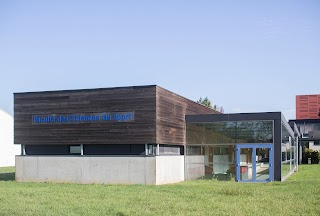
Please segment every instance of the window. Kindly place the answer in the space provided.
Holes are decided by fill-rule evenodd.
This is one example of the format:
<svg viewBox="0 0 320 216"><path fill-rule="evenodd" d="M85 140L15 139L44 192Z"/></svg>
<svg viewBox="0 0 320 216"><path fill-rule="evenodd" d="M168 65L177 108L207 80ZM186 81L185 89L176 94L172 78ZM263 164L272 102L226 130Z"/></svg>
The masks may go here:
<svg viewBox="0 0 320 216"><path fill-rule="evenodd" d="M70 146L70 154L77 155L81 155L81 146L79 145L75 146Z"/></svg>
<svg viewBox="0 0 320 216"><path fill-rule="evenodd" d="M151 156L149 155L155 155L156 151L156 147L154 145L148 144L147 147L147 155Z"/></svg>
<svg viewBox="0 0 320 216"><path fill-rule="evenodd" d="M159 151L160 155L180 155L182 150L183 150L181 146L164 145L160 145L160 147ZM189 148L189 152L192 153L192 154L196 154L197 153L193 151L199 151L199 149L201 153L201 149L194 147L195 148ZM190 151L191 149L191 152Z"/></svg>
<svg viewBox="0 0 320 216"><path fill-rule="evenodd" d="M187 155L201 155L201 146L187 146Z"/></svg>
<svg viewBox="0 0 320 216"><path fill-rule="evenodd" d="M297 144L295 141L295 139L283 123L282 124L282 144L281 146L282 158L281 175L283 180L289 173L293 172L297 162L295 158Z"/></svg>

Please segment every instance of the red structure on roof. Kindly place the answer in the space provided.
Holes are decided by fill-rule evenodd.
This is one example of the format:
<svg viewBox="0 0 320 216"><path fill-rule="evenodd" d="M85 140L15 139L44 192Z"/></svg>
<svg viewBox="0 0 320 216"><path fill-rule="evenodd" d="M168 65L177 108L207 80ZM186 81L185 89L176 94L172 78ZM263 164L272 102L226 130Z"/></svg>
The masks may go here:
<svg viewBox="0 0 320 216"><path fill-rule="evenodd" d="M315 94L313 95L297 95L296 98L296 119L316 119L320 118L320 94Z"/></svg>

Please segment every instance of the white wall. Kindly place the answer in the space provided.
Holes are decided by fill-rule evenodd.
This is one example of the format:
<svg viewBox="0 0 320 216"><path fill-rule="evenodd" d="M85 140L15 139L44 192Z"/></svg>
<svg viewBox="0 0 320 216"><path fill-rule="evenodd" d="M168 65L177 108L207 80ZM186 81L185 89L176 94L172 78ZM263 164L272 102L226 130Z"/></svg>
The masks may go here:
<svg viewBox="0 0 320 216"><path fill-rule="evenodd" d="M309 141L309 149L311 149L315 151L320 151L320 146L318 145L314 145L314 141Z"/></svg>
<svg viewBox="0 0 320 216"><path fill-rule="evenodd" d="M9 166L14 166L15 164L15 155L19 155L21 151L20 145L14 145L13 142L13 117L7 113L0 109L0 167Z"/></svg>
<svg viewBox="0 0 320 216"><path fill-rule="evenodd" d="M173 155L168 156L162 155L164 156L156 156L156 185L175 183L179 182L184 181L184 156L182 155L173 156Z"/></svg>

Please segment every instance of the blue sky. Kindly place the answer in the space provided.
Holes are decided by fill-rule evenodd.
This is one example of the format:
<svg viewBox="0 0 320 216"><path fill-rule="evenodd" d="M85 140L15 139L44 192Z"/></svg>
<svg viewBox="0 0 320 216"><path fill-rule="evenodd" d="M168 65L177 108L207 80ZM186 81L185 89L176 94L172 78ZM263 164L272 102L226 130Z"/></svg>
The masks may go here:
<svg viewBox="0 0 320 216"><path fill-rule="evenodd" d="M64 1L24 1L2 0L0 4L0 108L13 114L13 92L72 89L156 84L193 100L208 96L215 105L223 106L226 113L245 112L282 111L287 119L295 118L295 95L320 93L320 1L186 1Z"/></svg>

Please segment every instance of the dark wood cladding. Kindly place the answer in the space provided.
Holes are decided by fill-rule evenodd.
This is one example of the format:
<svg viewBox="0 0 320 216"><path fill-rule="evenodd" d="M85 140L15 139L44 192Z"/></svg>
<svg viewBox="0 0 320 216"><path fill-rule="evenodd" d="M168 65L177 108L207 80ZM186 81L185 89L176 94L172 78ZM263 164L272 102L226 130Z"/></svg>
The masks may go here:
<svg viewBox="0 0 320 216"><path fill-rule="evenodd" d="M14 93L14 141L16 144L35 145L52 145L107 144L159 144L182 145L186 144L185 115L200 114L212 114L217 112L199 104L157 86L154 85L150 86L125 87L97 89L75 90L44 92ZM32 124L32 116L53 115L83 114L94 113L105 113L107 112L134 112L134 121L130 122L97 122L75 123L50 123Z"/></svg>
<svg viewBox="0 0 320 216"><path fill-rule="evenodd" d="M183 97L157 86L157 125L156 123L157 131L157 143L166 144L184 145L186 142L185 115L202 114L217 114L218 112Z"/></svg>
<svg viewBox="0 0 320 216"><path fill-rule="evenodd" d="M17 144L36 145L67 144L71 145L75 144L135 144L156 143L156 86L140 86L138 87L128 87L97 89L43 92L19 93L14 94L14 142ZM66 114L97 113L110 112L130 112L135 111L135 120L132 122L107 122L103 123L99 122L92 123L60 124L56 123L50 124L32 124L32 115Z"/></svg>

